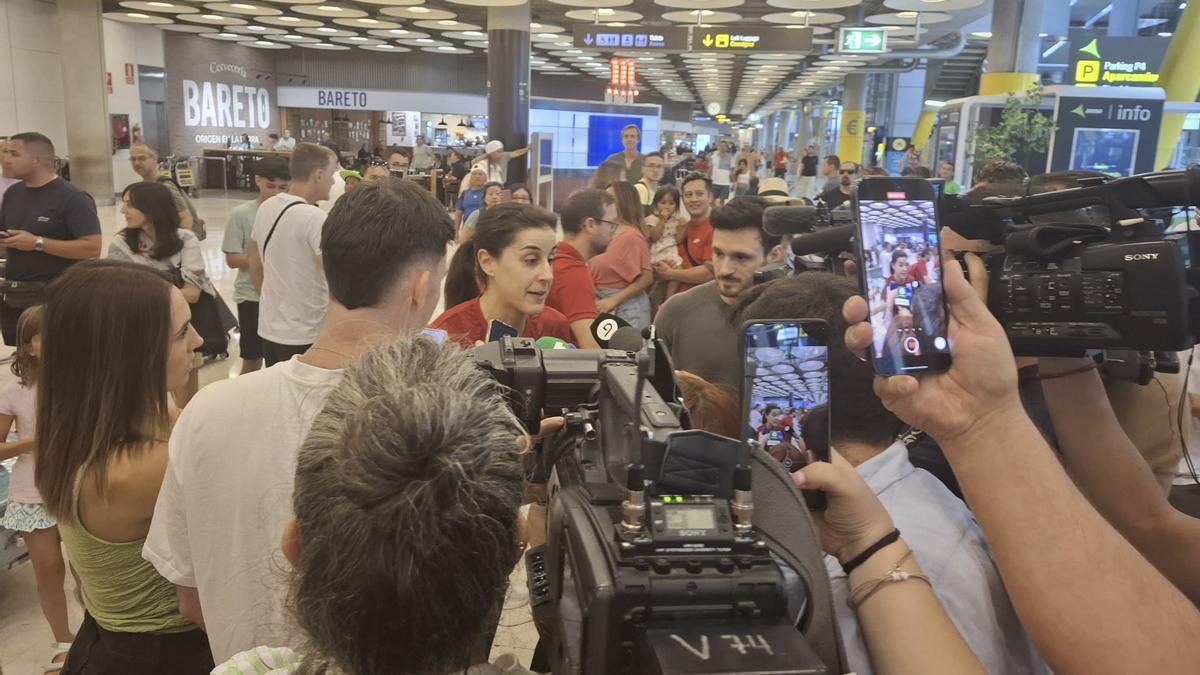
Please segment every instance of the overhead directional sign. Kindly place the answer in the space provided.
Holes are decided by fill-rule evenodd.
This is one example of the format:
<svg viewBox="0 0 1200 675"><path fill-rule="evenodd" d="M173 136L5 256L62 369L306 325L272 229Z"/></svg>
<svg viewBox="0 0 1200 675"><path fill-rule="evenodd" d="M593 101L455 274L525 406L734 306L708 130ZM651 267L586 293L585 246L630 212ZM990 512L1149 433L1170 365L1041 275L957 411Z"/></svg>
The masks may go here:
<svg viewBox="0 0 1200 675"><path fill-rule="evenodd" d="M1161 65L1172 38L1154 37L1124 37L1090 36L1084 33L1073 31L1071 37L1072 49L1069 72L1074 74L1074 83L1078 86L1126 86L1159 87Z"/></svg>
<svg viewBox="0 0 1200 675"><path fill-rule="evenodd" d="M642 50L667 51L686 51L688 47L688 27L640 27L636 26L614 27L599 25L586 24L574 26L574 47L603 50Z"/></svg>
<svg viewBox="0 0 1200 675"><path fill-rule="evenodd" d="M695 27L692 31L691 47L693 51L746 52L811 52L813 45L813 28L781 28L767 27L763 28L745 27L728 28L724 27L711 27L707 28Z"/></svg>
<svg viewBox="0 0 1200 675"><path fill-rule="evenodd" d="M867 27L844 27L839 30L839 35L837 53L853 53L866 54L883 53L887 52L887 32L885 28Z"/></svg>

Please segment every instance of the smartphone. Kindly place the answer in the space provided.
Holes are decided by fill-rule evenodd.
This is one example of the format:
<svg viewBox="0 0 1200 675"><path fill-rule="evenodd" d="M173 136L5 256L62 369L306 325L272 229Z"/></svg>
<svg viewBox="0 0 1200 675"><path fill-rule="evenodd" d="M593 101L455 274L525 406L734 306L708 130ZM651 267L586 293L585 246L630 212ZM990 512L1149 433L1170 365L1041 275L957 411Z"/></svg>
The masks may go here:
<svg viewBox="0 0 1200 675"><path fill-rule="evenodd" d="M426 327L420 331L420 335L428 337L438 344L444 344L449 334L444 330Z"/></svg>
<svg viewBox="0 0 1200 675"><path fill-rule="evenodd" d="M869 350L875 371L882 375L893 375L943 371L949 368L951 361L947 330L947 313L942 278L938 220L934 190L930 182L920 178L867 177L859 181L851 193L851 207L858 225L859 275L869 306L873 340Z"/></svg>
<svg viewBox="0 0 1200 675"><path fill-rule="evenodd" d="M790 473L816 461L830 461L829 415L830 405L828 366L828 324L820 319L750 321L743 324L740 335L740 349L742 354L741 401L741 421L744 436L749 442L758 444ZM804 491L810 510L825 509L825 496L819 491Z"/></svg>
<svg viewBox="0 0 1200 675"><path fill-rule="evenodd" d="M499 341L504 337L518 337L518 331L513 327L499 320L494 320L490 322L487 342L495 342Z"/></svg>

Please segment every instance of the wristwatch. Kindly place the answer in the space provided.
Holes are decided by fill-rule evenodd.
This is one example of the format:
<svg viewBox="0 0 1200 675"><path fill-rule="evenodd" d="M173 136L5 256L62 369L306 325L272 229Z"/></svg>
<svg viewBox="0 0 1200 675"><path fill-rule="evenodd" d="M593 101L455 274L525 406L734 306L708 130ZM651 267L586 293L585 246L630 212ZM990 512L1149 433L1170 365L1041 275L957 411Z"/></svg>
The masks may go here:
<svg viewBox="0 0 1200 675"><path fill-rule="evenodd" d="M40 236L35 239L34 250L38 252L44 252L44 238Z"/></svg>

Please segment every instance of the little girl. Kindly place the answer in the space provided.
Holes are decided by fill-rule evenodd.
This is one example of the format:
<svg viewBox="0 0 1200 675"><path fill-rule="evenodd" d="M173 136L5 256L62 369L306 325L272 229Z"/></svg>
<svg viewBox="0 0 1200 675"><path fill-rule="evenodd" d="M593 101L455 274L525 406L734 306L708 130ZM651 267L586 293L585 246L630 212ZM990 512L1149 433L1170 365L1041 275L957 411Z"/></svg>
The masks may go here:
<svg viewBox="0 0 1200 675"><path fill-rule="evenodd" d="M42 499L34 485L34 442L36 387L41 343L42 307L36 306L25 311L19 319L17 329L17 348L10 368L18 380L0 388L0 438L7 438L15 420L19 441L0 444L0 460L17 457L11 478L8 502L0 525L21 532L32 563L42 610L55 639L53 661L43 668L50 673L62 669L61 660L69 650L74 637L69 627L66 596L64 586L66 569L55 519L43 508Z"/></svg>

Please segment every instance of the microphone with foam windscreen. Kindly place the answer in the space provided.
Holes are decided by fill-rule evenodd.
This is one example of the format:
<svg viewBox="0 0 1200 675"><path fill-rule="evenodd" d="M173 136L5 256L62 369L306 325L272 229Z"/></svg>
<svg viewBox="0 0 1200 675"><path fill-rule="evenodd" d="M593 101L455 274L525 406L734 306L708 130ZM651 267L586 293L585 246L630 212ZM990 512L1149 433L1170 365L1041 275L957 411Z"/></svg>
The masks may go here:
<svg viewBox="0 0 1200 675"><path fill-rule="evenodd" d="M547 350L559 350L576 349L576 346L560 338L549 336L544 336L535 340L535 346L540 349Z"/></svg>
<svg viewBox="0 0 1200 675"><path fill-rule="evenodd" d="M854 250L854 244L857 234L857 226L853 224L830 227L793 238L791 242L792 251L797 256L802 256L814 254L831 254L835 255L842 252Z"/></svg>
<svg viewBox="0 0 1200 675"><path fill-rule="evenodd" d="M645 342L642 331L632 326L627 325L621 327L613 334L608 343L608 349L619 350L629 352L638 352L645 346Z"/></svg>
<svg viewBox="0 0 1200 675"><path fill-rule="evenodd" d="M766 209L763 213L763 228L766 233L774 236L795 235L800 235L812 232L818 228L828 226L830 221L828 211L813 206L774 206Z"/></svg>
<svg viewBox="0 0 1200 675"><path fill-rule="evenodd" d="M622 327L630 327L629 323L617 315L608 313L601 313L593 321L590 327L591 334L601 348L607 348L614 334Z"/></svg>

